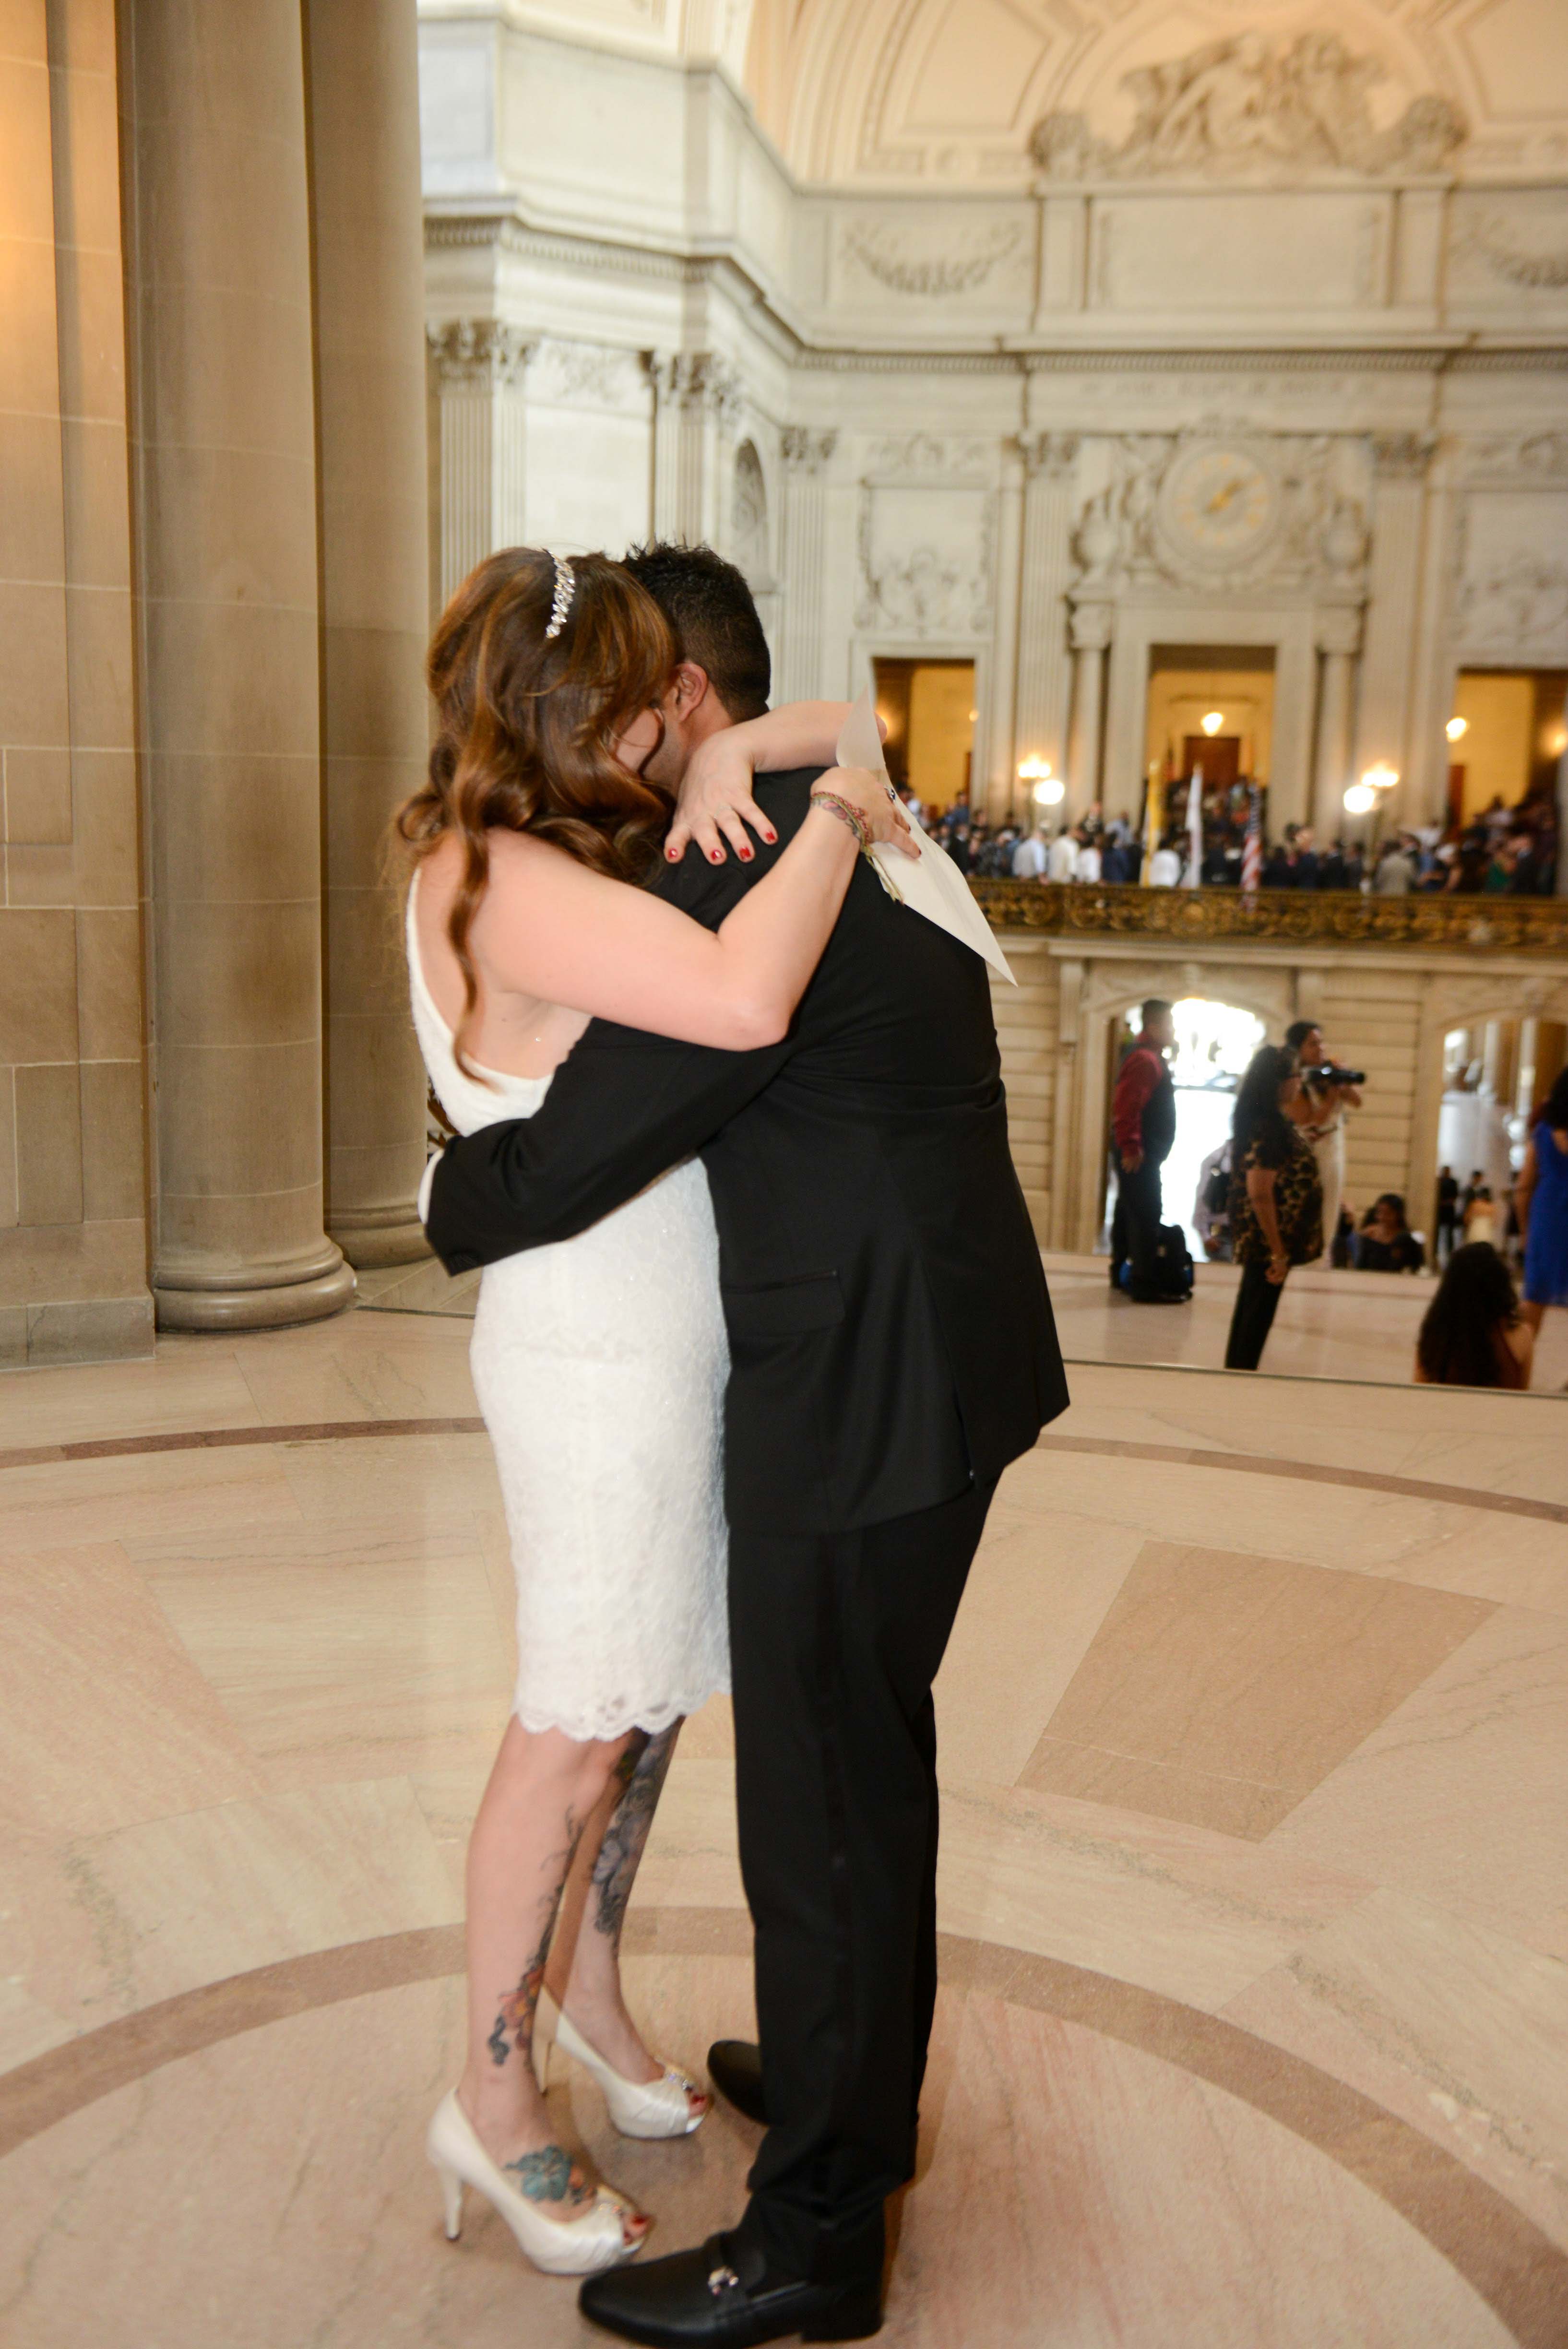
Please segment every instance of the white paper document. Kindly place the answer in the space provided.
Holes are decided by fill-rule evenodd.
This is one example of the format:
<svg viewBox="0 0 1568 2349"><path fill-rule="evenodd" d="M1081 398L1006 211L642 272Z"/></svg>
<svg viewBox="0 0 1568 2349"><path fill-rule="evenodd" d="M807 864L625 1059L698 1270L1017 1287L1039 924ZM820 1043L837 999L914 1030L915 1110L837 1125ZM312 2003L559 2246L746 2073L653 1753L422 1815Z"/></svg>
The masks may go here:
<svg viewBox="0 0 1568 2349"><path fill-rule="evenodd" d="M917 826L910 827L919 853L919 864L880 843L868 852L891 895L973 950L1011 983L1017 983L965 880L943 850ZM887 772L871 690L868 687L853 708L839 735L836 754L839 765Z"/></svg>

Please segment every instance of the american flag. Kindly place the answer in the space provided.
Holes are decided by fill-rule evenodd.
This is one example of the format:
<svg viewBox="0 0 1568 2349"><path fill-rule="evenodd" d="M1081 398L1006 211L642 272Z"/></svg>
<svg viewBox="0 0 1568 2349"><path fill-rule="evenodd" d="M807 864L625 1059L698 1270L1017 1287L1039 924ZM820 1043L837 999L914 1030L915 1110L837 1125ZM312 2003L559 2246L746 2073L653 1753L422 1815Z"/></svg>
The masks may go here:
<svg viewBox="0 0 1568 2349"><path fill-rule="evenodd" d="M1255 783L1250 789L1250 812L1243 846L1241 870L1241 888L1244 895L1251 895L1257 894L1261 878L1262 858L1261 796Z"/></svg>

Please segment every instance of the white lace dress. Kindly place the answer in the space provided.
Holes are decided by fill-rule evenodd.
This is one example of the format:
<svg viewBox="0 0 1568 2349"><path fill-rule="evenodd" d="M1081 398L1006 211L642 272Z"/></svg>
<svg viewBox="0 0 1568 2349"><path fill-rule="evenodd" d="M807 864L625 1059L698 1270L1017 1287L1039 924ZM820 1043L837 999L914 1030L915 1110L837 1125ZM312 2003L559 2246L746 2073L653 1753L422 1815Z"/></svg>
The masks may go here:
<svg viewBox="0 0 1568 2349"><path fill-rule="evenodd" d="M656 1733L729 1685L725 1583L727 1538L722 1491L722 1418L729 1356L719 1293L717 1240L705 1171L691 1161L574 1239L518 1254L484 1268L470 1352L474 1385L498 1465L516 1580L519 1674L514 1711L527 1730L557 1727L575 1739L614 1738L634 1726ZM450 1030L424 983L414 924L414 884L406 932L415 1027L431 1084L460 1133L537 1112L552 1081L486 1071L487 1084L458 1070Z"/></svg>

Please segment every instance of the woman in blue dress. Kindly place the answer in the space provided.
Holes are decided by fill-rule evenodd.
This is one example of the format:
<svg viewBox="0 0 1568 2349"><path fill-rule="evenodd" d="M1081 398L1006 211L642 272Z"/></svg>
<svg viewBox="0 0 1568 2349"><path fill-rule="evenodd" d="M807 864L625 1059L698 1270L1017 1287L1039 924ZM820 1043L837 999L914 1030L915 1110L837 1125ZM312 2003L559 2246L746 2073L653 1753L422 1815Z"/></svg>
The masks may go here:
<svg viewBox="0 0 1568 2349"><path fill-rule="evenodd" d="M1515 1208L1524 1242L1523 1320L1538 1332L1547 1306L1568 1306L1568 1068L1559 1073L1530 1137L1515 1193Z"/></svg>

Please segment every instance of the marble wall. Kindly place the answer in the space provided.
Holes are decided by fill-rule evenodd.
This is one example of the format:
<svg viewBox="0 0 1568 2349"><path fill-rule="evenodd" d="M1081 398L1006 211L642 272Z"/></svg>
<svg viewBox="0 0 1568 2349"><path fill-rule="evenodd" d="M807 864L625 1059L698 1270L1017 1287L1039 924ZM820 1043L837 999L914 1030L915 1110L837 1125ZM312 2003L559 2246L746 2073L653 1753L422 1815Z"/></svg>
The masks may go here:
<svg viewBox="0 0 1568 2349"><path fill-rule="evenodd" d="M419 668L428 608L416 24L408 0L22 0L0 12L0 257L6 293L0 406L0 1365L146 1354L160 1327L268 1326L336 1311L355 1294L352 1267L424 1253L412 1198L423 1161L423 1084L403 1005L395 901L382 867L386 821L421 768L427 737Z"/></svg>

